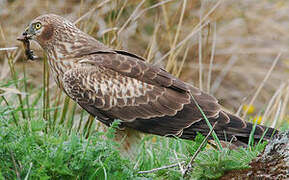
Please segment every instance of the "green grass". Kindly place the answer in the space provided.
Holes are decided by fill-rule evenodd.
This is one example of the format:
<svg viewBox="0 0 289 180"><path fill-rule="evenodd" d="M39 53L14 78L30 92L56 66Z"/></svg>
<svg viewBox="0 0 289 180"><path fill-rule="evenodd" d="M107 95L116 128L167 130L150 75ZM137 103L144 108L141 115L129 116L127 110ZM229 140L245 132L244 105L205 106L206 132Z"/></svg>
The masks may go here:
<svg viewBox="0 0 289 180"><path fill-rule="evenodd" d="M255 158L259 152L261 152L264 148L266 143L257 146L251 151L242 148L237 150L232 150L224 149L222 152L211 149L203 152L199 154L199 155L195 162L194 167L195 167L191 175L191 176L196 178L197 179L213 179L221 177L221 176L225 174L223 173L230 170L240 170L244 169L249 168L249 164L253 158Z"/></svg>
<svg viewBox="0 0 289 180"><path fill-rule="evenodd" d="M39 116L43 113L43 109L37 107L37 103L31 103L30 108L19 109L19 102L13 103L9 102L9 106L1 104L0 109L0 179L87 179L182 179L182 173L179 167L169 168L150 173L140 174L138 172L152 169L184 161L188 163L191 157L205 138L199 134L194 141L192 141L148 135L138 145L136 155L132 158L125 156L119 151L122 143L114 141L114 133L117 122L106 132L99 132L91 131L87 139L86 136L87 132L83 131L78 131L78 127L72 128L63 123L55 123L52 129L49 124L50 122ZM212 179L220 177L228 170L249 168L248 163L263 149L264 143L250 150L246 149L233 150L223 149L222 151L213 149L203 148L194 161L193 169L185 179ZM47 111L52 113L60 107L51 107ZM30 113L30 118L22 118L22 111L26 114ZM63 118L63 113L59 113L57 121ZM23 107L26 107L28 101L23 101ZM13 118L13 113L16 118L17 124ZM67 114L68 120L72 117ZM2 97L0 101L4 101ZM70 126L70 121L63 122L68 122Z"/></svg>
<svg viewBox="0 0 289 180"><path fill-rule="evenodd" d="M112 128L106 133L100 133L93 135L86 139L73 132L69 135L67 135L66 129L59 129L47 133L43 133L45 126L42 120L32 120L30 125L26 122L20 127L12 126L8 125L6 121L2 119L1 121L0 146L0 160L2 177L3 176L8 179L15 179L17 176L20 180L28 177L32 179L68 179L75 178L94 179L97 177L100 179L107 179L108 177L114 179L132 179L136 175L131 169L131 165L128 160L121 157L115 142L110 139L104 140L104 137L110 136L114 129Z"/></svg>

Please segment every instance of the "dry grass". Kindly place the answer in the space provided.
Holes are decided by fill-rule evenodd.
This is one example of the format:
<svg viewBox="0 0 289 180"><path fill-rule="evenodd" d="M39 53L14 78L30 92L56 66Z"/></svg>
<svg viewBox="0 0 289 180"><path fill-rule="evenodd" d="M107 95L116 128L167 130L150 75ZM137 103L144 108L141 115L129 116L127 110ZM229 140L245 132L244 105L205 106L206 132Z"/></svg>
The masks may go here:
<svg viewBox="0 0 289 180"><path fill-rule="evenodd" d="M221 1L213 0L200 1L194 0L168 0L164 1L148 0L137 1L127 0L88 1L83 0L49 1L26 0L22 1L10 0L0 1L0 48L22 46L15 39L32 19L39 15L47 13L55 13L66 17L73 21L78 20L76 26L112 47L128 50L148 58L153 63L158 63L172 73L202 89L209 92L217 97L222 105L235 113L244 104L252 104L256 108L255 115L263 115L266 120L283 119L289 118L289 84L288 80L289 74L289 35L288 31L289 27L289 2L285 0L239 0L225 0ZM22 47L17 50L0 50L0 81L5 81L10 75L8 59L15 64L16 72L22 77L23 62L25 64L28 80L31 86L39 87L43 79L39 74L43 74L42 62L27 62L23 56ZM35 44L32 49L39 49L36 53L40 56L44 54ZM48 87L52 88L56 85L51 80ZM274 60L278 54L282 55L274 62ZM56 99L57 95L49 97Z"/></svg>

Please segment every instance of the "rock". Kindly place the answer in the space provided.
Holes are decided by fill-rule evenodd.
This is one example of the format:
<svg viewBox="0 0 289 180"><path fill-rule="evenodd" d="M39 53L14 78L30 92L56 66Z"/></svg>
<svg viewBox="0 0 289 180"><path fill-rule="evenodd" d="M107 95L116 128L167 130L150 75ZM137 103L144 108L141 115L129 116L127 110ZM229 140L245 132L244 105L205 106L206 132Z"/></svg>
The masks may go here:
<svg viewBox="0 0 289 180"><path fill-rule="evenodd" d="M275 179L273 180L280 179L289 179L289 131L286 132L283 132L276 135L269 143L261 154L250 163L251 168L244 170L236 170L228 172L220 179Z"/></svg>

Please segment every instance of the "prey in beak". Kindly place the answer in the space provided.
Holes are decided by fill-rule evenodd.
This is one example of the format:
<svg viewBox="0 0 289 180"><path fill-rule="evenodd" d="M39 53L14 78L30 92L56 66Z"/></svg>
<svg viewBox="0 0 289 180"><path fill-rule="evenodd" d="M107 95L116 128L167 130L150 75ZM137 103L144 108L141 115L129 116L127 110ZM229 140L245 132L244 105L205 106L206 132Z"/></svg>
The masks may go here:
<svg viewBox="0 0 289 180"><path fill-rule="evenodd" d="M17 40L22 42L24 46L25 52L25 56L26 54L27 59L33 60L37 58L38 57L34 56L34 54L32 50L30 48L30 37L28 37L27 32L26 30L25 32L21 34L21 35L17 37Z"/></svg>

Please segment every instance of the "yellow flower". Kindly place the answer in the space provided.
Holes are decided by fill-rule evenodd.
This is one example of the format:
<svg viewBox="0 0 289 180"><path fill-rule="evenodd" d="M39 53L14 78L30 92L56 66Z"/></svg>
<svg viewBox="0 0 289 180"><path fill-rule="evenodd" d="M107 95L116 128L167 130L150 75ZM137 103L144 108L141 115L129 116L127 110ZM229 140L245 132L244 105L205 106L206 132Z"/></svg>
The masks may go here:
<svg viewBox="0 0 289 180"><path fill-rule="evenodd" d="M151 141L153 142L151 143L156 143L157 139L155 136L153 137L152 137Z"/></svg>
<svg viewBox="0 0 289 180"><path fill-rule="evenodd" d="M255 118L253 120L254 124L257 120L257 124L261 124L262 120L263 117L261 116L255 116Z"/></svg>
<svg viewBox="0 0 289 180"><path fill-rule="evenodd" d="M247 104L243 105L243 112L245 113L247 110L247 114L251 114L254 113L255 109L256 108L252 105L248 105Z"/></svg>

